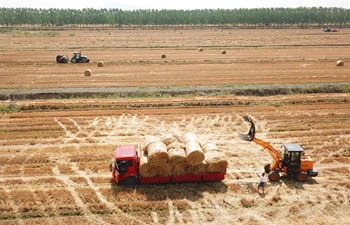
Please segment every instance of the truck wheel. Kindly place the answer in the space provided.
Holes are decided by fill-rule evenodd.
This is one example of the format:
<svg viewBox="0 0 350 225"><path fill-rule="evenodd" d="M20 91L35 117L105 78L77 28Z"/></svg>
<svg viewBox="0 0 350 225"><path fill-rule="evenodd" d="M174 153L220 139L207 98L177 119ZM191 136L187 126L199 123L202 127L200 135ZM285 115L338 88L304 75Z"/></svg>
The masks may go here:
<svg viewBox="0 0 350 225"><path fill-rule="evenodd" d="M305 182L307 179L307 174L306 173L301 171L302 172L297 173L297 174L295 178L295 179L300 182Z"/></svg>
<svg viewBox="0 0 350 225"><path fill-rule="evenodd" d="M266 163L264 167L265 173L270 173L270 164L268 163L267 165Z"/></svg>
<svg viewBox="0 0 350 225"><path fill-rule="evenodd" d="M76 58L72 58L71 61L72 63L76 63L77 61L77 59Z"/></svg>
<svg viewBox="0 0 350 225"><path fill-rule="evenodd" d="M124 180L124 184L127 186L133 186L137 184L137 181L135 177L128 177Z"/></svg>
<svg viewBox="0 0 350 225"><path fill-rule="evenodd" d="M272 182L277 182L278 181L280 177L279 173L275 172L276 171L271 171L268 175L268 179Z"/></svg>

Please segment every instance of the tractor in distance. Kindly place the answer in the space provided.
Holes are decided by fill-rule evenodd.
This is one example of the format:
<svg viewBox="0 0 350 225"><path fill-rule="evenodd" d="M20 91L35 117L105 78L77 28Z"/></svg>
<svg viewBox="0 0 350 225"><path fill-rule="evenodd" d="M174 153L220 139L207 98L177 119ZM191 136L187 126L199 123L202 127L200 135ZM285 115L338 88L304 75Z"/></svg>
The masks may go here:
<svg viewBox="0 0 350 225"><path fill-rule="evenodd" d="M74 51L73 56L70 61L72 62L70 63L89 63L89 61L90 61L88 57L81 54L81 50L80 52L75 52Z"/></svg>
<svg viewBox="0 0 350 225"><path fill-rule="evenodd" d="M277 182L280 178L280 174L295 178L297 181L302 182L306 181L308 177L315 177L318 175L318 171L313 169L313 161L311 157L305 154L303 148L298 144L283 144L283 152L282 154L278 151L268 142L262 140L255 137L255 126L251 118L247 116L245 116L242 118L250 124L250 128L248 134L239 133L239 139L246 141L252 141L261 146L269 152L272 157L272 162L265 165L264 169L267 175L268 173L268 179L272 182Z"/></svg>

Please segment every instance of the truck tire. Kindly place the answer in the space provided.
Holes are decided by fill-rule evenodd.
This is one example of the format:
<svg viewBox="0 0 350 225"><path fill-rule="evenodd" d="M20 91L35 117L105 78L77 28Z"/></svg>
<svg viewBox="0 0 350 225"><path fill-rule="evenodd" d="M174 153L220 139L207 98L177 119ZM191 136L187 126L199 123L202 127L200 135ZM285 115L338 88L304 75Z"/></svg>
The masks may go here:
<svg viewBox="0 0 350 225"><path fill-rule="evenodd" d="M297 173L295 177L296 180L300 182L305 182L307 179L307 173L300 171L302 172Z"/></svg>
<svg viewBox="0 0 350 225"><path fill-rule="evenodd" d="M136 177L127 177L124 181L124 185L129 186L133 186L137 184L137 180Z"/></svg>
<svg viewBox="0 0 350 225"><path fill-rule="evenodd" d="M266 174L270 173L270 163L267 164L266 163L264 167L265 173L268 173Z"/></svg>
<svg viewBox="0 0 350 225"><path fill-rule="evenodd" d="M278 181L280 177L279 173L275 172L276 171L271 171L268 175L268 179L272 182L277 182Z"/></svg>

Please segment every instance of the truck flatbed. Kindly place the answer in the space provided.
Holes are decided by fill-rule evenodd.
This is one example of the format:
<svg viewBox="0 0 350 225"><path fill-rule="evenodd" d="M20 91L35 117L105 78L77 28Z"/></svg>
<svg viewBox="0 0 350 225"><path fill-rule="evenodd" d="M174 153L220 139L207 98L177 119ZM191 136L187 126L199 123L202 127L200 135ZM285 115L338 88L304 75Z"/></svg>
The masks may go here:
<svg viewBox="0 0 350 225"><path fill-rule="evenodd" d="M191 182L212 181L217 181L224 180L224 178L226 174L224 173L207 173L205 174L192 174L176 176L163 176L145 177L141 176L139 177L140 183L141 184L151 184L168 183L172 183Z"/></svg>

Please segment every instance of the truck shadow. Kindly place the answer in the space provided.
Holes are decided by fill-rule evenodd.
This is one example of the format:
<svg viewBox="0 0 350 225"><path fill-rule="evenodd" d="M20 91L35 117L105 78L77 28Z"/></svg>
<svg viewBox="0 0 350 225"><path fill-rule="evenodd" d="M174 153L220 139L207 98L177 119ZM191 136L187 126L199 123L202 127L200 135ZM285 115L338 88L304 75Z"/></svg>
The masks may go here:
<svg viewBox="0 0 350 225"><path fill-rule="evenodd" d="M219 181L212 181L210 182L200 182L178 183L163 184L143 185L138 185L131 187L129 187L111 182L111 188L114 194L114 195L118 196L119 194L127 192L140 194L146 197L148 201L159 201L168 199L173 200L186 199L190 201L196 201L204 197L203 193L223 193L227 192L228 188L223 182Z"/></svg>

